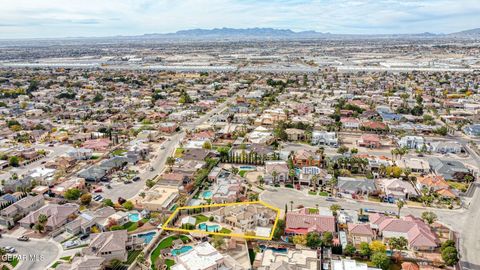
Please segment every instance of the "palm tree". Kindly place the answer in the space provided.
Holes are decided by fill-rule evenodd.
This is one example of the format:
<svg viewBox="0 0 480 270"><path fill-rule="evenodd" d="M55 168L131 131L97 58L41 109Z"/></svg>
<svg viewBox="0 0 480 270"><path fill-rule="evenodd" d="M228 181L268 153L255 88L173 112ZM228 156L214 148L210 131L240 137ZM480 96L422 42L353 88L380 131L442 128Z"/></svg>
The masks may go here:
<svg viewBox="0 0 480 270"><path fill-rule="evenodd" d="M293 210L293 203L295 202L291 201L290 200L291 210L292 212Z"/></svg>
<svg viewBox="0 0 480 270"><path fill-rule="evenodd" d="M170 168L171 171L172 169L172 168L175 163L175 158L173 157L168 157L166 162L167 164Z"/></svg>
<svg viewBox="0 0 480 270"><path fill-rule="evenodd" d="M396 202L398 209L398 215L396 216L400 217L400 212L403 207L405 203L403 200L397 200L397 204Z"/></svg>
<svg viewBox="0 0 480 270"><path fill-rule="evenodd" d="M48 220L48 216L44 214L40 214L38 217L38 223L42 225L44 227Z"/></svg>
<svg viewBox="0 0 480 270"><path fill-rule="evenodd" d="M277 178L278 174L275 170L271 173L273 180L273 182L276 183Z"/></svg>

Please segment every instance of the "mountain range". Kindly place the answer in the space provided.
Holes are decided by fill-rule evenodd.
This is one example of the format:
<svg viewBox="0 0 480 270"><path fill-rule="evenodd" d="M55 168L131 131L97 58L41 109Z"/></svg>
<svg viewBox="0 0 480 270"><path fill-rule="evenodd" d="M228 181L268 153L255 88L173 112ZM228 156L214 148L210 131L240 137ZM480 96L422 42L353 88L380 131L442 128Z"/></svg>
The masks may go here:
<svg viewBox="0 0 480 270"><path fill-rule="evenodd" d="M216 28L212 29L196 29L182 30L172 33L162 34L152 33L134 37L141 38L192 38L196 39L209 38L223 38L227 39L232 38L253 38L266 39L273 38L277 39L302 38L330 38L334 39L353 38L448 38L452 37L459 38L480 38L480 28L473 29L447 34L437 34L428 32L412 34L380 34L374 35L352 34L336 34L311 31L304 31L296 32L289 29L261 28L244 28L240 29L236 28Z"/></svg>

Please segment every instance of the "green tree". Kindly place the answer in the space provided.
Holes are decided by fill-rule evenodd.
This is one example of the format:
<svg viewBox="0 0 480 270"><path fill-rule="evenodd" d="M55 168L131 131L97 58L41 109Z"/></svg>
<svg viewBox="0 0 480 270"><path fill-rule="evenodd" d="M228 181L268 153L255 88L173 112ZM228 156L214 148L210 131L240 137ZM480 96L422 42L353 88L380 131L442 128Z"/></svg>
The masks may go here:
<svg viewBox="0 0 480 270"><path fill-rule="evenodd" d="M349 148L343 145L341 146L337 149L337 153L343 154L348 152L349 150Z"/></svg>
<svg viewBox="0 0 480 270"><path fill-rule="evenodd" d="M375 240L377 241L372 241L369 246L372 253L383 252L387 251L386 250L386 246L381 241Z"/></svg>
<svg viewBox="0 0 480 270"><path fill-rule="evenodd" d="M340 209L341 211L341 206L337 204L334 204L330 206L330 210L331 210L334 216L337 216L337 213Z"/></svg>
<svg viewBox="0 0 480 270"><path fill-rule="evenodd" d="M86 193L82 195L81 194L80 200L83 205L89 205L92 199L92 195L90 193Z"/></svg>
<svg viewBox="0 0 480 270"><path fill-rule="evenodd" d="M206 149L208 150L212 149L212 145L209 141L205 141L202 147L204 148L202 149Z"/></svg>
<svg viewBox="0 0 480 270"><path fill-rule="evenodd" d="M75 188L71 188L66 191L64 195L64 198L68 200L78 200L81 195L81 191L79 189Z"/></svg>
<svg viewBox="0 0 480 270"><path fill-rule="evenodd" d="M359 246L359 247L358 251L361 256L366 257L370 257L371 253L371 250L369 244L366 242L361 242Z"/></svg>
<svg viewBox="0 0 480 270"><path fill-rule="evenodd" d="M434 223L437 219L437 215L433 212L429 211L426 211L422 213L422 219L430 225Z"/></svg>
<svg viewBox="0 0 480 270"><path fill-rule="evenodd" d="M355 254L356 250L355 246L353 244L349 243L345 246L344 251L344 255L347 256L353 256Z"/></svg>
<svg viewBox="0 0 480 270"><path fill-rule="evenodd" d="M441 251L441 256L443 260L447 266L452 266L458 263L459 259L458 257L458 253L457 249L453 246L448 246Z"/></svg>
<svg viewBox="0 0 480 270"><path fill-rule="evenodd" d="M376 252L371 256L371 260L373 264L376 267L380 268L383 270L388 270L390 266L391 261L389 257L387 256L385 252Z"/></svg>
<svg viewBox="0 0 480 270"><path fill-rule="evenodd" d="M397 200L397 204L396 202L398 210L397 216L400 217L400 213L402 208L404 207L405 203L403 200Z"/></svg>
<svg viewBox="0 0 480 270"><path fill-rule="evenodd" d="M134 207L133 203L131 201L127 201L121 205L123 206L123 207L128 210L132 210Z"/></svg>
<svg viewBox="0 0 480 270"><path fill-rule="evenodd" d="M330 232L324 232L322 236L322 241L325 246L332 246L333 242L333 234Z"/></svg>
<svg viewBox="0 0 480 270"><path fill-rule="evenodd" d="M316 232L309 232L307 235L307 246L314 249L322 245L322 241L319 234Z"/></svg>
<svg viewBox="0 0 480 270"><path fill-rule="evenodd" d="M155 185L155 181L151 179L148 179L146 182L146 186L149 188L151 188Z"/></svg>
<svg viewBox="0 0 480 270"><path fill-rule="evenodd" d="M393 237L389 239L389 245L392 250L404 250L407 248L408 242L406 238L402 236L398 237Z"/></svg>
<svg viewBox="0 0 480 270"><path fill-rule="evenodd" d="M103 205L106 206L108 206L113 207L114 205L114 204L111 199L106 199L103 201Z"/></svg>
<svg viewBox="0 0 480 270"><path fill-rule="evenodd" d="M20 163L19 157L15 156L11 156L9 159L9 165L13 167L18 167Z"/></svg>

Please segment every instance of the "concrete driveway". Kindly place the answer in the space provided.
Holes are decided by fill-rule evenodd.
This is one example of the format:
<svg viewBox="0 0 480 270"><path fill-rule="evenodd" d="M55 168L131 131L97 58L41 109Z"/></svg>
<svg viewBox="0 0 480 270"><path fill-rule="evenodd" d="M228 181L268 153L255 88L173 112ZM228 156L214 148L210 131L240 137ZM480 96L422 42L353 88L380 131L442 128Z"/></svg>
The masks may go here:
<svg viewBox="0 0 480 270"><path fill-rule="evenodd" d="M7 235L3 235L0 239L0 246L4 247L9 246L14 247L17 251L14 255L20 256L19 259L19 263L15 269L24 270L42 270L47 269L48 266L58 259L61 251L59 246L52 241L33 239L27 242L23 242L19 241L15 238Z"/></svg>

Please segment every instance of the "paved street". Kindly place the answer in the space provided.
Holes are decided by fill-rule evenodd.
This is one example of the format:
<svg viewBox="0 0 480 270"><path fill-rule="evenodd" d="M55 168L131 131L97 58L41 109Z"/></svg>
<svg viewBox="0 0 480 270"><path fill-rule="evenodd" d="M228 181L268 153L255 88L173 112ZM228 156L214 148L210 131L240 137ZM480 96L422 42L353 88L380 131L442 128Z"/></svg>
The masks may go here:
<svg viewBox="0 0 480 270"><path fill-rule="evenodd" d="M3 235L0 239L0 246L4 247L9 246L14 247L17 251L16 255L21 255L23 259L20 259L19 265L14 269L25 270L42 270L47 269L48 266L58 259L60 252L60 250L58 246L52 242L44 240L39 240L33 239L27 242L23 242L16 240L16 238L7 235Z"/></svg>
<svg viewBox="0 0 480 270"><path fill-rule="evenodd" d="M333 204L341 205L345 210L358 210L361 208L365 208L374 209L380 211L392 211L397 212L399 208L394 204L367 202L360 202L353 200L335 198L335 202L326 201L326 197L315 195L308 195L304 192L288 188L270 188L270 190L265 190L260 195L261 200L278 208L283 211L286 203L290 210L290 201L293 201L293 207L296 208L296 206L302 205L306 207L316 207L316 203L321 207L329 208ZM465 220L465 210L457 210L437 209L433 208L404 206L401 210L401 215L411 214L419 217L424 211L432 211L436 213L442 223L455 229L460 229L459 224Z"/></svg>
<svg viewBox="0 0 480 270"><path fill-rule="evenodd" d="M180 142L184 139L186 134L185 130L193 130L198 126L206 123L211 116L225 109L230 102L234 101L237 95L242 95L245 91L241 91L231 97L221 104L200 117L190 122L186 123L182 126L182 131L173 135L166 141L162 143L165 149L154 149L155 153L155 158L150 161L150 165L146 166L144 171L140 172L140 180L129 184L117 183L111 183L112 189L108 189L104 188L102 193L98 193L107 198L108 198L115 202L120 197L127 199L130 199L140 192L144 187L147 179L151 179L160 174L166 168L166 159L173 154ZM155 169L152 171L148 170L151 166Z"/></svg>

